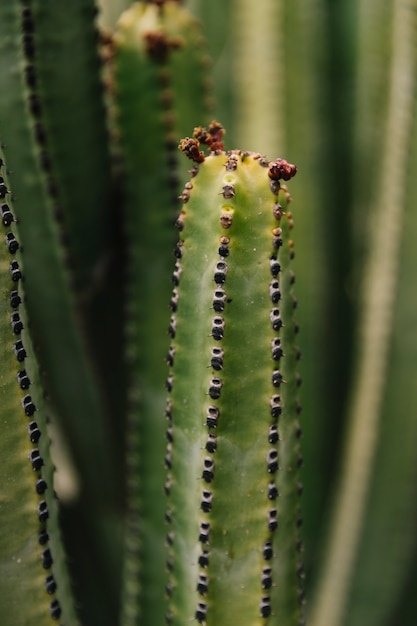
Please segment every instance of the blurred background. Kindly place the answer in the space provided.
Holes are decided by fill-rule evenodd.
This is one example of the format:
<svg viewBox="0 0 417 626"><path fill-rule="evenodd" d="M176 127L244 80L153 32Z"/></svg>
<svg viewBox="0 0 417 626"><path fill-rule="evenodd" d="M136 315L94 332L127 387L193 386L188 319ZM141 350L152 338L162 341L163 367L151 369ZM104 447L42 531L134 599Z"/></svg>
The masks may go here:
<svg viewBox="0 0 417 626"><path fill-rule="evenodd" d="M186 5L201 20L211 59L216 118L227 128L226 147L260 151L272 159L282 157L298 165L298 173L291 185L295 223L295 267L300 331L304 449L303 505L308 622L315 626L411 626L417 623L417 561L416 557L417 511L417 278L417 177L416 156L417 0L291 0L190 0ZM129 0L102 0L101 22L110 29Z"/></svg>

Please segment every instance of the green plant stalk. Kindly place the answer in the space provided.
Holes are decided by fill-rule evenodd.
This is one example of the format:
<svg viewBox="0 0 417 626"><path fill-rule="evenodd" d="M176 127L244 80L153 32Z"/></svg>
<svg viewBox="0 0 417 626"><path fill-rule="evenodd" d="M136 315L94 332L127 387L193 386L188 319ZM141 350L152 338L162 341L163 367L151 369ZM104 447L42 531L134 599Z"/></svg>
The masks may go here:
<svg viewBox="0 0 417 626"><path fill-rule="evenodd" d="M0 247L0 345L2 369L0 391L2 418L0 489L1 538L0 545L0 571L1 575L0 612L4 624L25 624L29 626L53 625L62 616L67 623L77 624L58 522L58 509L54 491L53 464L50 457L46 415L36 361L28 331L28 323L21 284L24 273L19 247L19 237L14 220L14 210L2 154L0 151L1 169L2 241Z"/></svg>
<svg viewBox="0 0 417 626"><path fill-rule="evenodd" d="M83 501L83 519L90 527L86 534L91 537L90 553L102 553L104 564L93 582L101 581L101 587L108 589L116 587L117 565L111 561L108 549L96 548L99 542L107 546L116 546L115 532L111 528L111 539L103 528L114 514L116 495L113 449L106 433L106 414L86 352L84 339L80 330L80 319L68 264L67 250L61 244L63 231L55 219L58 188L47 166L49 138L38 109L42 104L37 91L36 64L39 48L33 58L27 48L26 35L34 16L18 1L8 1L0 6L0 62L3 89L0 94L0 135L9 172L10 183L13 189L16 217L19 221L19 233L25 260L25 291L32 336L42 368L43 380L49 394L48 404L66 436L81 481L81 488L85 497ZM83 535L83 526L80 521L78 532Z"/></svg>
<svg viewBox="0 0 417 626"><path fill-rule="evenodd" d="M271 190L267 161L258 154L216 150L203 160L186 190L189 196L179 217L180 236L173 301L179 301L171 320L170 332L173 339L170 353L174 361L166 384L171 391L167 404L168 442L166 458L168 503L167 514L170 575L167 590L170 597L168 622L179 626L192 619L210 625L301 623L298 574L302 573L298 552L299 492L298 475L299 455L297 415L298 411L295 340L293 278L289 264L292 249L289 234L292 218L282 213L288 193L281 190L279 198ZM181 147L198 157L197 142L184 141ZM272 182L278 195L279 182Z"/></svg>
<svg viewBox="0 0 417 626"><path fill-rule="evenodd" d="M111 198L110 162L100 76L97 43L97 32L94 21L96 7L94 0L76 0L72 3L36 0L24 3L31 9L33 29L27 33L34 48L33 61L36 68L37 92L41 108L41 120L48 138L47 152L51 162L51 173L60 191L55 203L59 206L71 247L71 257L76 285L86 299L92 287L92 279L98 263L103 257L108 238L107 228Z"/></svg>
<svg viewBox="0 0 417 626"><path fill-rule="evenodd" d="M14 192L17 217L20 221L19 230L25 252L25 272L27 305L31 321L33 336L42 366L47 373L46 385L61 425L70 443L72 453L86 488L91 490L94 499L108 502L113 499L115 490L112 467L112 452L106 433L105 413L86 352L75 296L71 289L71 274L69 270L67 250L61 245L62 231L55 218L59 186L44 162L49 159L47 132L38 113L33 113L33 102L41 103L37 94L36 64L37 57L30 59L23 44L26 26L21 26L28 14L22 11L21 2L2 2L0 20L1 63L3 87L0 96L0 134ZM92 441L94 446L95 462L91 463Z"/></svg>
<svg viewBox="0 0 417 626"><path fill-rule="evenodd" d="M325 623L334 626L345 623L349 616L348 600L357 565L363 569L359 548L362 535L367 529L366 505L373 476L380 433L384 393L387 382L389 353L395 309L405 203L405 176L415 99L416 50L415 45L415 22L411 7L395 2L394 7L394 18L392 30L393 55L390 73L390 91L384 151L373 212L373 227L369 237L369 252L361 290L361 314L357 343L359 355L349 411L349 425L341 474L338 485L323 569L311 615L311 626L318 626ZM385 562L385 555L382 550L380 570ZM384 506L381 515L389 514ZM404 455L405 462L409 461L409 455ZM409 469L414 475L414 465ZM369 623L368 616L363 623Z"/></svg>
<svg viewBox="0 0 417 626"><path fill-rule="evenodd" d="M164 417L166 366L165 360L169 344L167 333L167 314L171 288L172 261L175 244L174 226L179 194L177 146L179 134L185 125L185 118L207 119L204 80L206 75L199 25L179 3L169 1L159 6L155 3L135 3L120 17L114 37L115 55L115 79L117 124L122 149L126 192L127 286L127 320L126 324L129 401L127 444L128 496L128 516L124 594L122 604L122 624L137 624L139 619L162 624L166 610L160 591L166 557L163 490L165 475L161 461L164 455Z"/></svg>

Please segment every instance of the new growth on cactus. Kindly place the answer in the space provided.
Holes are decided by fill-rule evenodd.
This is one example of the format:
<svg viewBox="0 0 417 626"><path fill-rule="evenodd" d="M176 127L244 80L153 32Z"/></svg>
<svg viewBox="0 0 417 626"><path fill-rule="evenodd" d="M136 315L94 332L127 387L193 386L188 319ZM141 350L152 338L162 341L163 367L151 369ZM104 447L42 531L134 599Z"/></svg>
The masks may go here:
<svg viewBox="0 0 417 626"><path fill-rule="evenodd" d="M194 618L206 626L235 623L252 624L285 623L302 624L300 514L299 497L301 490L297 468L301 465L297 365L299 354L296 344L297 325L292 314L297 304L293 291L294 275L290 266L294 251L290 233L294 221L288 207L291 198L284 183L296 173L296 167L281 159L271 163L260 154L223 149L223 128L214 121L208 129L195 128L194 137L182 140L179 147L193 162L192 177L181 195L183 206L176 222L181 234L176 246L169 334L172 340L167 359L170 367L166 385L169 393L166 408L167 421L166 482L168 535L168 623L179 626ZM211 154L205 156L199 144L208 145Z"/></svg>

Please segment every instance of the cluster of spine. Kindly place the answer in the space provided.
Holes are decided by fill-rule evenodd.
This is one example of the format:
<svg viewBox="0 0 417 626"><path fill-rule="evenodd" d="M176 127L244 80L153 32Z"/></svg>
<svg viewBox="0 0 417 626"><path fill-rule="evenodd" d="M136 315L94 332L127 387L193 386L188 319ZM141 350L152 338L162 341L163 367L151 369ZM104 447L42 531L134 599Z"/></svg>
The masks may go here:
<svg viewBox="0 0 417 626"><path fill-rule="evenodd" d="M221 487L217 479L224 467L224 456L217 462L218 452L227 436L222 428L225 420L231 419L229 402L234 392L230 392L228 361L231 357L231 345L227 342L229 326L239 323L238 314L235 320L228 312L236 295L236 281L229 293L228 278L233 279L235 246L239 246L239 226L234 229L234 202L239 203L239 186L233 183L239 179L239 170L247 159L258 163L258 167L267 169L270 189L275 199L270 205L276 225L271 230L270 238L265 237L265 249L269 251L269 284L264 286L270 302L269 321L272 338L258 337L268 351L271 364L269 406L262 406L262 400L258 404L258 413L269 413L268 423L264 422L264 456L264 487L258 487L264 493L265 521L259 539L259 551L262 563L259 572L258 618L266 620L274 611L270 592L274 585L273 562L281 557L275 553L274 538L279 525L278 484L280 445L279 419L283 411L285 419L295 422L292 408L285 415L285 404L296 404L296 413L300 411L298 400L281 403L281 387L286 383L280 369L281 359L285 357L281 336L283 325L279 304L281 299L279 251L283 243L283 234L280 223L284 215L286 222L286 237L293 224L291 212L286 213L278 200L278 194L287 205L290 199L285 185L280 185L280 180L287 180L295 174L295 167L280 159L271 164L262 155L237 151L223 153L222 148L223 129L216 123L212 123L208 132L201 128L195 130L194 138L183 140L179 147L196 163L191 171L192 179L186 185L181 195L184 205L176 223L181 232L187 224L187 204L193 196L193 178L198 176L200 165L207 159L199 149L199 141L211 148L210 158L220 158L225 175L217 195L224 198L218 215L216 253L212 273L212 291L209 303L211 312L208 330L211 341L206 366L210 373L201 401L201 415L195 417L197 430L202 416L205 424L204 448L200 458L199 475L194 476L194 481L201 482L198 512L195 517L195 539L199 546L198 552L188 556L197 595L197 605L193 617L201 624L212 623L209 616L212 603L217 601L215 592L211 595L211 579L217 577L211 554L213 548L218 549L215 526L219 519L219 509L216 518L213 514ZM165 463L167 474L165 489L169 504L166 514L166 521L170 527L166 539L170 554L167 563L169 578L166 590L171 605L165 619L169 625L180 623L186 616L179 617L179 609L175 597L177 588L182 584L180 571L185 566L176 562L180 557L175 544L182 541L181 530L175 519L177 511L171 496L172 490L186 489L188 485L180 485L175 470L175 441L180 436L182 404L189 400L174 394L177 373L175 364L177 348L182 352L184 345L176 345L178 313L183 305L182 299L189 296L180 295L183 270L182 257L188 253L186 232L184 240L180 238L175 249L176 263L172 278L174 286L170 303L172 314L168 332L172 340L167 359L170 370L166 383L169 394L166 409L166 417L168 421ZM293 520L295 529L294 541L299 551L302 547L297 529L301 522L298 518ZM291 287L286 295L292 309L297 306ZM292 285L295 276L287 268L287 281ZM298 575L302 574L302 565L298 562L293 566ZM221 402L225 391L231 393L228 400ZM195 301L195 315L199 316L198 301ZM200 332L204 332L206 321L202 319ZM296 388L301 383L293 371ZM236 511L236 524L240 524L239 511ZM295 326L289 329L293 335L299 329ZM302 463L298 452L297 467ZM302 433L296 424L297 437ZM293 257L292 242L288 242ZM234 346L237 356L240 346ZM218 607L216 620L222 610ZM189 380L190 388L196 381ZM190 462L193 454L190 444ZM301 494L299 482L296 489Z"/></svg>
<svg viewBox="0 0 417 626"><path fill-rule="evenodd" d="M68 233L64 227L64 212L59 201L59 190L56 178L53 172L53 167L48 149L48 139L46 130L43 120L43 115L41 99L38 92L38 82L36 68L36 31L33 13L29 3L23 0L21 13L22 45L23 54L25 59L24 76L28 92L27 101L29 111L34 120L33 129L33 135L38 148L38 159L40 167L45 175L45 185L47 193L53 204L53 215L60 227L59 231L60 241L64 251L64 260L67 267L74 267L70 254ZM69 278L73 278L72 273Z"/></svg>
<svg viewBox="0 0 417 626"><path fill-rule="evenodd" d="M11 311L10 321L13 340L13 350L18 368L16 377L18 385L22 391L21 404L22 411L28 421L26 428L29 441L32 446L28 454L28 459L34 475L34 489L39 498L36 514L39 522L38 542L41 548L41 567L48 572L44 581L46 593L54 597L58 586L51 571L53 560L51 550L49 546L49 535L47 527L47 523L49 516L48 505L44 497L47 489L51 489L43 474L44 460L37 445L41 436L40 426L35 419L37 407L30 392L31 380L25 367L28 351L29 336L25 332L25 344L22 338L24 327L23 317L19 311L23 304L23 295L19 285L23 278L20 264L16 256L19 250L20 246L13 231L13 224L16 220L10 205L12 198L4 177L0 175L0 213L2 224L6 231L4 238L11 259L9 266L11 285L8 299ZM61 605L55 596L51 601L49 607L50 615L53 620L59 620L61 616ZM6 166L0 158L0 171Z"/></svg>

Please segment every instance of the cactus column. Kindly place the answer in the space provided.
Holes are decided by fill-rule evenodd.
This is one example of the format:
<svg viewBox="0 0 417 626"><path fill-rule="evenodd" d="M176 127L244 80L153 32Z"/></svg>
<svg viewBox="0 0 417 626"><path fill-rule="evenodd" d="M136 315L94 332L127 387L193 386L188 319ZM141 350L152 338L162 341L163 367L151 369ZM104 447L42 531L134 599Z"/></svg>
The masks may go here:
<svg viewBox="0 0 417 626"><path fill-rule="evenodd" d="M184 205L178 220L181 235L176 252L177 260L171 306L173 313L169 329L172 340L169 356L171 370L166 384L170 392L167 404L167 511L170 576L167 588L170 599L168 622L179 626L194 618L208 626L284 623L288 625L302 623L298 577L303 574L299 556L299 485L297 468L300 463L296 363L298 352L294 341L297 328L292 318L296 302L291 290L294 277L289 266L293 250L289 235L293 217L285 209L290 196L278 180L291 178L297 169L281 159L272 164L259 154L223 150L221 127L214 122L208 130L196 129L194 139L183 140L180 147L195 163L192 179L182 194ZM210 146L211 152L207 158L199 149L199 141Z"/></svg>

